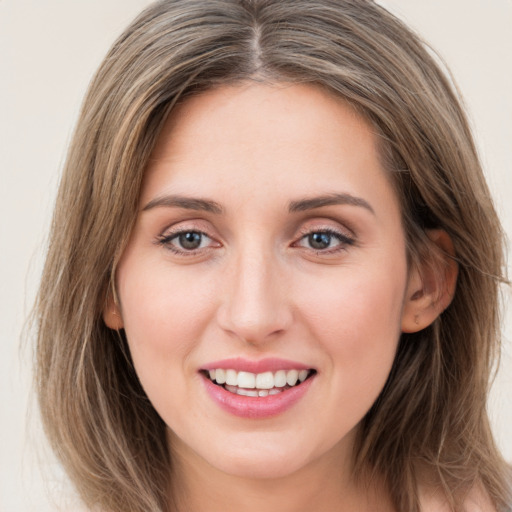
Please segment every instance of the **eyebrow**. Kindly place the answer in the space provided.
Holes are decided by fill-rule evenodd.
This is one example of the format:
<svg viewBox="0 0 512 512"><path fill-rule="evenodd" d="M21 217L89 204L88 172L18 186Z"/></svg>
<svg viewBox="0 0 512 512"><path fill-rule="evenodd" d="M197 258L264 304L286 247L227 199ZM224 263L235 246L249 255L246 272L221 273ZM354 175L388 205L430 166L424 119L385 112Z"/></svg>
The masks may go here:
<svg viewBox="0 0 512 512"><path fill-rule="evenodd" d="M223 213L223 208L217 203L213 201L199 198L192 198L184 196L174 195L168 195L155 198L145 205L142 211L146 211L158 207L176 207L191 210L204 211L216 214L220 214Z"/></svg>
<svg viewBox="0 0 512 512"><path fill-rule="evenodd" d="M294 213L334 205L351 205L365 208L373 214L376 214L370 204L365 200L347 193L334 193L293 201L289 203L289 212ZM177 195L168 195L155 198L145 205L142 211L146 211L158 207L176 207L190 210L203 211L216 214L221 214L225 211L217 202L210 200Z"/></svg>
<svg viewBox="0 0 512 512"><path fill-rule="evenodd" d="M371 205L365 200L347 193L332 193L334 194L329 194L290 202L289 207L289 213L298 212L334 205L349 205L361 207L366 209L375 215L375 212Z"/></svg>

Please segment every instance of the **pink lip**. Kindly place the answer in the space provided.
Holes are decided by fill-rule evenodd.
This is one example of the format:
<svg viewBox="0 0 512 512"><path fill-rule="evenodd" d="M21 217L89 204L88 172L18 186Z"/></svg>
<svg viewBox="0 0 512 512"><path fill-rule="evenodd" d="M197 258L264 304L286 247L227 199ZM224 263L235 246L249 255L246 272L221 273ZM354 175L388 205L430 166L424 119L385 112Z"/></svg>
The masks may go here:
<svg viewBox="0 0 512 512"><path fill-rule="evenodd" d="M238 417L256 419L261 419L275 416L284 412L290 408L304 396L309 389L316 375L310 377L300 384L285 390L275 395L271 395L264 397L250 397L238 395L228 391L221 386L213 383L205 374L201 376L208 394L222 409Z"/></svg>
<svg viewBox="0 0 512 512"><path fill-rule="evenodd" d="M237 371L244 371L254 373L261 373L269 371L274 372L281 370L288 370L295 369L300 370L307 369L311 369L311 367L294 361L276 358L268 358L260 360L249 360L238 357L239 358L234 358L226 359L209 363L201 368L202 370L223 369L233 369Z"/></svg>

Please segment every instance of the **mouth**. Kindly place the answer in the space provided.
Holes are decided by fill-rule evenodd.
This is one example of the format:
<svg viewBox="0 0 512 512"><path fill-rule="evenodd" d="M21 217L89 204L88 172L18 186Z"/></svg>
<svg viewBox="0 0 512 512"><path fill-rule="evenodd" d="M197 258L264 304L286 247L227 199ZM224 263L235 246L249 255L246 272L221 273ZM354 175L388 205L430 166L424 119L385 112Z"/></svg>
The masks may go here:
<svg viewBox="0 0 512 512"><path fill-rule="evenodd" d="M251 397L255 398L273 396L281 394L286 391L299 386L312 377L317 371L313 369L283 369L272 372L268 371L260 373L255 373L244 371L238 371L234 369L214 368L213 369L203 370L200 372L214 384L233 394L246 397Z"/></svg>

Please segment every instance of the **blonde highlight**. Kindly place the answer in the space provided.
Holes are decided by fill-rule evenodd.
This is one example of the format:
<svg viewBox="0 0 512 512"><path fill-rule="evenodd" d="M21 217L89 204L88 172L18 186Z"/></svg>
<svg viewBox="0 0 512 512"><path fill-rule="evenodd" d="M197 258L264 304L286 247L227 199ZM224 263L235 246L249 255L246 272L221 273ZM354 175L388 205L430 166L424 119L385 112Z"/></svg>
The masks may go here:
<svg viewBox="0 0 512 512"><path fill-rule="evenodd" d="M402 334L395 363L384 390L362 423L354 457L357 473L382 475L398 510L420 511L418 488L425 473L441 489L453 511L461 510L465 494L476 485L482 485L498 510L504 510L511 500L507 467L494 444L486 410L486 398L494 363L499 354L499 284L504 280L503 235L480 165L468 122L452 85L420 39L391 14L369 0L257 0L161 1L147 8L117 40L98 71L85 98L60 185L53 222L49 249L38 298L37 382L40 406L47 436L86 504L110 511L172 511L168 495L171 461L163 422L151 405L137 378L123 332L109 330L101 317L109 293L114 295L116 265L130 236L139 206L139 193L146 166L163 124L177 103L216 86L247 81L312 83L344 99L373 124L381 142L383 158L401 201L411 265L426 260L439 267L428 236L429 229L444 229L453 240L460 274L453 302L433 325L417 334Z"/></svg>

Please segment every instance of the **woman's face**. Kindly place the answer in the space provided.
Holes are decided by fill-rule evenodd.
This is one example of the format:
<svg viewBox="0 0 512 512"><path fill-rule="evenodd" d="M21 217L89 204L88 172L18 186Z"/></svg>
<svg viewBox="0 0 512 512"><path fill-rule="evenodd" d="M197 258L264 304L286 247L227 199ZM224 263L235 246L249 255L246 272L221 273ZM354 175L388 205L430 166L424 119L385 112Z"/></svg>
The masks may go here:
<svg viewBox="0 0 512 512"><path fill-rule="evenodd" d="M215 89L188 100L172 114L157 143L143 183L138 220L117 271L120 325L124 327L138 376L152 404L168 426L171 444L178 457L232 474L259 477L281 477L314 464L348 458L358 424L380 394L391 368L401 330L408 287L405 244L398 201L380 161L373 129L345 103L311 86L249 84ZM105 313L106 324L116 323Z"/></svg>

